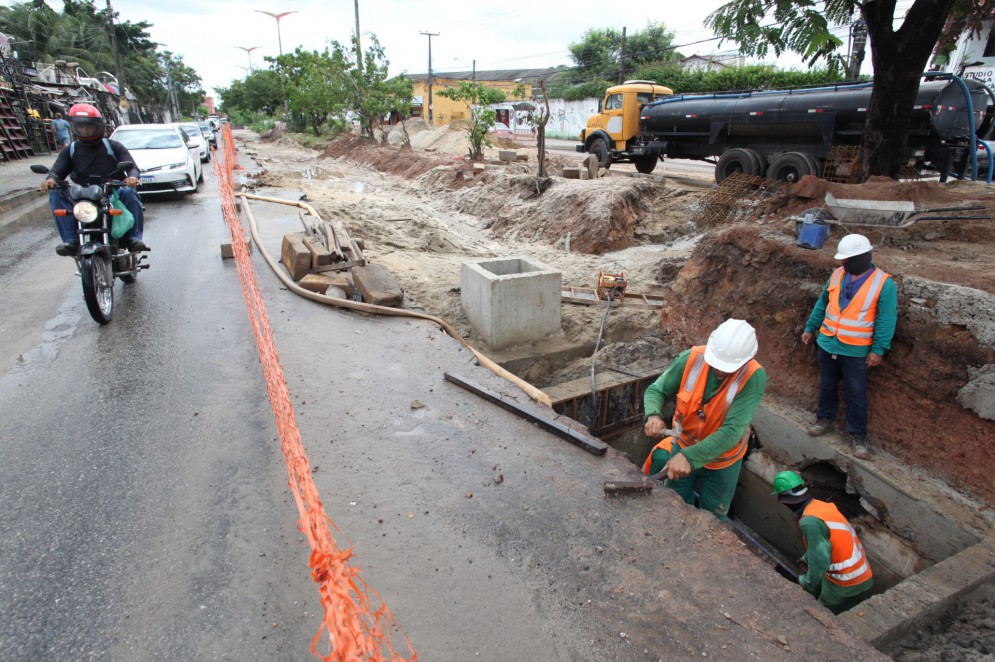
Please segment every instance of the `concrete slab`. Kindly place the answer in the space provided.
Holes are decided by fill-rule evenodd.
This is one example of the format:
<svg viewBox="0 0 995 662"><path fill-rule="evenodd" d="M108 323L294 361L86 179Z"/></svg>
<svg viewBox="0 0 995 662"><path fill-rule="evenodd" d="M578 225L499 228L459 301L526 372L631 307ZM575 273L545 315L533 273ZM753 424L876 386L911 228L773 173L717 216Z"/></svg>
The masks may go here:
<svg viewBox="0 0 995 662"><path fill-rule="evenodd" d="M560 292L563 275L540 262L524 256L464 261L461 266L461 302L473 328L490 347L499 348L534 341L560 331Z"/></svg>

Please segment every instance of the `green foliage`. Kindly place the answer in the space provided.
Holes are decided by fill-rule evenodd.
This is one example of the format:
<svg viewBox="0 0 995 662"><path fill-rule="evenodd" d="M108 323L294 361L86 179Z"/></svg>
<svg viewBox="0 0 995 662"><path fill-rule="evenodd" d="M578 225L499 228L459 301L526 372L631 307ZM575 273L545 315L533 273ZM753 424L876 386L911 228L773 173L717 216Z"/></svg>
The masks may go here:
<svg viewBox="0 0 995 662"><path fill-rule="evenodd" d="M463 101L470 112L470 124L468 138L471 158L477 160L482 159L484 145L490 148L491 144L487 137L487 133L496 123L496 111L483 106L492 103L499 103L505 101L505 95L499 91L486 87L479 83L473 83L461 80L458 87L448 87L435 93L440 96L457 101Z"/></svg>
<svg viewBox="0 0 995 662"><path fill-rule="evenodd" d="M102 71L115 71L114 56L108 29L108 9L99 9L93 0L64 0L61 14L41 0L32 0L0 7L0 32L16 37L19 55L45 64L60 60L78 62L83 71L92 76ZM166 61L147 31L151 24L144 21L134 23L115 17L115 34L121 56L125 87L144 104L166 105L168 99ZM190 115L196 108L188 103L188 97L203 96L199 78L194 71L182 63L182 57L171 56L182 89L177 90L178 105Z"/></svg>
<svg viewBox="0 0 995 662"><path fill-rule="evenodd" d="M385 52L375 35L369 35L370 45L364 54L362 70L352 67L349 73L351 84L347 104L357 115L364 135L372 135L373 127L378 124L391 112L397 112L403 117L409 117L412 111L413 87L411 81L402 75L394 78L388 78L389 62L385 56Z"/></svg>
<svg viewBox="0 0 995 662"><path fill-rule="evenodd" d="M613 86L615 83L605 80L593 80L586 82L567 86L555 91L551 90L550 96L559 96L567 100L572 101L580 100L593 97L602 99L607 88Z"/></svg>
<svg viewBox="0 0 995 662"><path fill-rule="evenodd" d="M674 33L667 30L664 24L648 21L646 29L626 35L624 58L622 63L622 33L614 28L593 28L584 33L580 41L569 45L571 57L577 66L570 76L572 82L588 81L598 79L617 80L620 72L630 72L639 66L651 63L662 63L675 61L681 57L673 48Z"/></svg>
<svg viewBox="0 0 995 662"><path fill-rule="evenodd" d="M270 115L274 114L283 102L283 93L279 76L275 71L268 69L260 69L254 71L244 79L233 81L228 88L216 88L225 110L236 110L260 112Z"/></svg>
<svg viewBox="0 0 995 662"><path fill-rule="evenodd" d="M707 17L705 25L713 29L715 34L739 42L741 53L765 58L771 49L777 57L786 52L796 52L805 58L810 66L822 60L831 69L841 68L843 63L838 51L844 42L830 31L830 25L844 25L850 23L858 11L858 4L853 0L732 0Z"/></svg>
<svg viewBox="0 0 995 662"><path fill-rule="evenodd" d="M287 107L291 128L298 131L308 128L317 136L321 134L321 128L330 116L342 116L346 112L348 91L347 70L349 66L340 45L335 44L332 51L326 47L323 52L302 50L299 46L292 54L285 54L275 59L277 73L282 75L285 80Z"/></svg>
<svg viewBox="0 0 995 662"><path fill-rule="evenodd" d="M818 85L839 82L844 78L840 73L829 69L813 69L808 71L780 70L770 65L753 65L741 67L729 67L714 71L689 71L677 66L653 66L639 69L635 74L638 79L653 80L672 89L676 93L694 93L736 90L751 90L778 89Z"/></svg>

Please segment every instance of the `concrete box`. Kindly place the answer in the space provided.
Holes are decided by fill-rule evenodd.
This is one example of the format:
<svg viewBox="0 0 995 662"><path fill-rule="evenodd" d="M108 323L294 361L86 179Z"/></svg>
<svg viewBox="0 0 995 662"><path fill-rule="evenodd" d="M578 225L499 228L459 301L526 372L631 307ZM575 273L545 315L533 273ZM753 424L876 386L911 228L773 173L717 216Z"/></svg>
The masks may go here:
<svg viewBox="0 0 995 662"><path fill-rule="evenodd" d="M461 299L463 308L476 333L482 337L492 349L496 349L537 340L559 331L561 322L561 294L562 274L535 260L520 256L469 261L461 263Z"/></svg>

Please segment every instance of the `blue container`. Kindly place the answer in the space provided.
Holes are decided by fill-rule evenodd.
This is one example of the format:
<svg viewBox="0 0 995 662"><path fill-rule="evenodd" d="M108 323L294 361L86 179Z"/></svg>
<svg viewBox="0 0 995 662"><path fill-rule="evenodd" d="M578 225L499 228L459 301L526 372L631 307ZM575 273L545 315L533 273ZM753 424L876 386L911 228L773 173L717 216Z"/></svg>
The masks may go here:
<svg viewBox="0 0 995 662"><path fill-rule="evenodd" d="M806 214L805 221L800 226L797 243L799 247L815 250L822 249L828 237L829 231L829 225L820 219L815 219L813 214Z"/></svg>

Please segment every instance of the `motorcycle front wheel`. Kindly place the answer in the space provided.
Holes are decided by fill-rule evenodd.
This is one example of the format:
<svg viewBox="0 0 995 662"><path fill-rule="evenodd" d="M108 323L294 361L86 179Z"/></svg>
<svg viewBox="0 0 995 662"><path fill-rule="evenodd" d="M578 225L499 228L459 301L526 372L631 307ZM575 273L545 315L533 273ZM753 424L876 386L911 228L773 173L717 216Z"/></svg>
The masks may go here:
<svg viewBox="0 0 995 662"><path fill-rule="evenodd" d="M113 276L110 262L104 255L98 253L83 257L81 261L81 275L84 298L89 312L93 319L100 324L106 324L110 322L113 314Z"/></svg>

